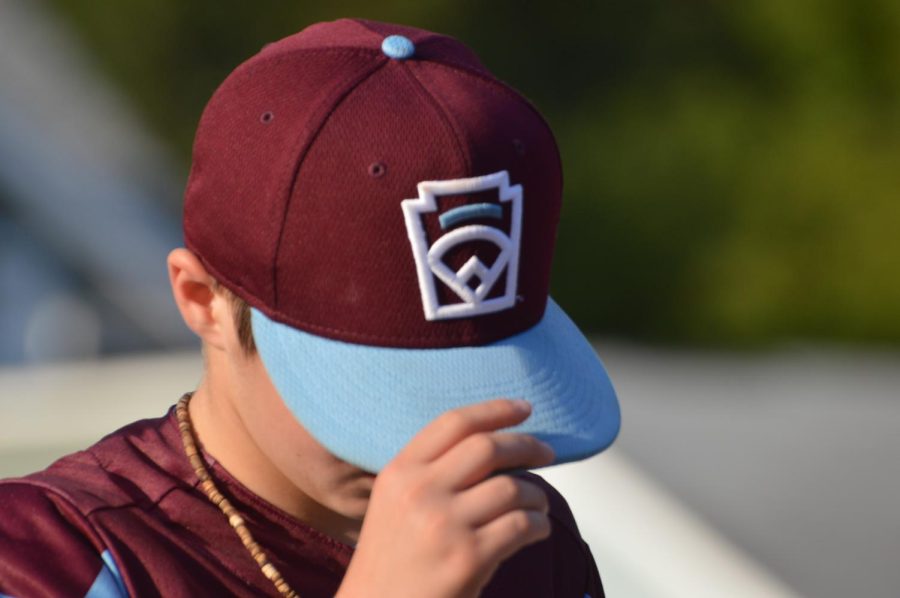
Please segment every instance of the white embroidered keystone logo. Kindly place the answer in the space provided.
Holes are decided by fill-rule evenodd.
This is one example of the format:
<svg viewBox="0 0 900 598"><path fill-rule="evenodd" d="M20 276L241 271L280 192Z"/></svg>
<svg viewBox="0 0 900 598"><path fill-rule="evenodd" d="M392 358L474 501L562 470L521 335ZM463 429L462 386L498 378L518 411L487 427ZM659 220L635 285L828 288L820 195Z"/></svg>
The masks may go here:
<svg viewBox="0 0 900 598"><path fill-rule="evenodd" d="M420 182L417 186L419 197L401 201L408 235L415 261L425 317L428 321L488 314L513 307L516 301L516 293L522 219L522 185L510 186L508 172L504 170L492 174L470 178ZM472 203L454 208L439 215L438 221L442 230L453 229L439 237L429 246L423 219L423 215L439 212L437 197L478 193L497 188L500 203ZM452 270L443 259L447 253L463 244L475 241L488 242L497 246L500 252L489 267L474 253L457 271ZM455 225L470 220L503 220L503 204L511 205L509 234L499 228L483 224ZM461 300L457 303L440 304L436 279L440 280ZM505 285L503 295L487 298L504 273Z"/></svg>

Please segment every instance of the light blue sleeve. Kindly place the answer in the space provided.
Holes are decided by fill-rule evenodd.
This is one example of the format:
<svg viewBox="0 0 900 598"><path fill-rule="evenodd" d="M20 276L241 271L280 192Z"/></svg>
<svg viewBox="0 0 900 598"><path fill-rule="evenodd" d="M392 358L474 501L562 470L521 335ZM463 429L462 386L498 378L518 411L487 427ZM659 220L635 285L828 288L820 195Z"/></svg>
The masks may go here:
<svg viewBox="0 0 900 598"><path fill-rule="evenodd" d="M103 566L94 582L86 594L84 598L128 598L128 594L117 566L109 550L105 550L102 554Z"/></svg>

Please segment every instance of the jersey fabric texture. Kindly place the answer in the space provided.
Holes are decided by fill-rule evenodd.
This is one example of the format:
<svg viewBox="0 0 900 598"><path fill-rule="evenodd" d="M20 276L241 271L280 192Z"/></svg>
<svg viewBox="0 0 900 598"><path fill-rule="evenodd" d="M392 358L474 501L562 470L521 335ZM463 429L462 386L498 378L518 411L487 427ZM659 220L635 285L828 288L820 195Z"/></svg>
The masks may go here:
<svg viewBox="0 0 900 598"><path fill-rule="evenodd" d="M153 596L177 597L278 595L218 508L204 494L183 450L173 408L163 417L135 422L113 433L87 449L61 458L47 469L24 477L0 481L0 597L86 596L90 597ZM334 596L353 554L354 548L319 532L251 493L208 454L204 455L218 487L243 515L249 529L289 584L304 598ZM597 568L587 544L582 540L566 501L551 485L533 473L519 473L548 493L552 531L550 538L525 548L501 564L482 596L598 598L604 595Z"/></svg>

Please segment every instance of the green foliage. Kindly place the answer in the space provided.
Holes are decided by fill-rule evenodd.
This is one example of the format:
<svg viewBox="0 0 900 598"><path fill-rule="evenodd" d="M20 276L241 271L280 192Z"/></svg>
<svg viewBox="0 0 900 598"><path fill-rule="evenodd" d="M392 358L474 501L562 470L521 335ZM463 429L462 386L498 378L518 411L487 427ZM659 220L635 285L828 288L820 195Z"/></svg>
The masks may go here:
<svg viewBox="0 0 900 598"><path fill-rule="evenodd" d="M114 4L93 0L52 0L52 4L76 26L106 72L117 81L187 165L196 118L215 87L235 65L265 44L318 20L355 16L402 22L452 34L474 47L489 68L531 98L548 118L559 138L566 175L566 198L555 265L554 295L581 325L595 332L674 342L751 345L795 338L900 342L900 202L900 5L892 0L756 1L744 3L634 1L628 2L571 2L552 10L546 2L420 0L373 3L345 0L320 3L148 0Z"/></svg>

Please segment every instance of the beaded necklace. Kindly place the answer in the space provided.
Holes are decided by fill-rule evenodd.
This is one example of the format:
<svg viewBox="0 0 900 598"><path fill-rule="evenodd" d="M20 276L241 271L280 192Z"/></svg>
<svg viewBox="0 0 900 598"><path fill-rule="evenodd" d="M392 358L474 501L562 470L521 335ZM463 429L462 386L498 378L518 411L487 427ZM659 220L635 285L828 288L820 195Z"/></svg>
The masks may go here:
<svg viewBox="0 0 900 598"><path fill-rule="evenodd" d="M198 449L188 410L188 405L193 393L186 393L180 399L175 408L178 425L186 454L200 482L201 487L211 502L221 510L266 578L270 580L282 596L293 598L300 597L288 584L253 537L246 525L243 518L230 502L216 487Z"/></svg>

